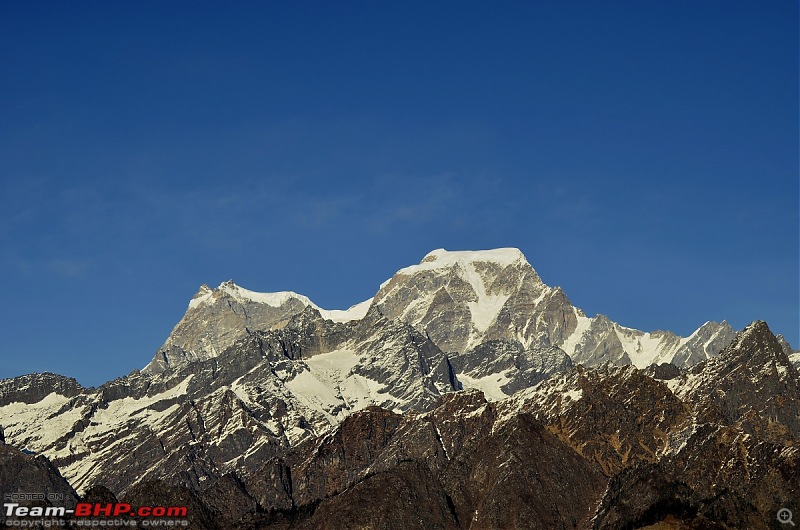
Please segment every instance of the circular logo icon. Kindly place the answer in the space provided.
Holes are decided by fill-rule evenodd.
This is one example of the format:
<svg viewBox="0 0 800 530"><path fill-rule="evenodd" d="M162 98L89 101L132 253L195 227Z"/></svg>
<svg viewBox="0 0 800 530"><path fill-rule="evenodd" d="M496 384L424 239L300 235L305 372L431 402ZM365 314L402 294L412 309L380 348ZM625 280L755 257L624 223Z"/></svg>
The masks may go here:
<svg viewBox="0 0 800 530"><path fill-rule="evenodd" d="M782 524L790 524L795 527L793 520L793 514L791 510L787 508L781 508L777 513L777 520Z"/></svg>

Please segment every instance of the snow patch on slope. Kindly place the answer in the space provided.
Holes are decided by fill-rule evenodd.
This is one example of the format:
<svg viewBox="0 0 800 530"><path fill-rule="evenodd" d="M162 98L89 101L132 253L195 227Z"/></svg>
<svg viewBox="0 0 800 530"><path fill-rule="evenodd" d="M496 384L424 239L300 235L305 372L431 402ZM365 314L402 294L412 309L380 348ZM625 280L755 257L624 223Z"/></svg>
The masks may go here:
<svg viewBox="0 0 800 530"><path fill-rule="evenodd" d="M483 277L476 267L476 263L491 263L503 267L526 262L524 255L517 248L502 248L493 250L471 251L447 251L443 249L438 249L427 254L420 264L404 268L398 271L396 275L412 275L425 271L436 271L444 269L455 269L460 277L472 287L477 299L467 303L475 329L480 333L485 332L497 316L511 294L489 294ZM413 306L409 306L409 310L404 313L409 313Z"/></svg>
<svg viewBox="0 0 800 530"><path fill-rule="evenodd" d="M161 411L151 408L153 404L185 395L189 384L194 375L192 374L177 385L161 393L136 399L130 397L109 401L106 406L97 408L88 425L65 443L62 436L72 430L78 421L85 419L91 402L78 405L69 398L53 393L34 404L14 402L0 408L0 413L8 442L24 447L53 459L68 458L74 455L85 455L71 463L59 467L60 472L76 489L80 489L91 481L92 477L100 471L99 463L129 439L118 435L131 425L144 421L151 429L158 430L166 418L177 412L179 405L174 404Z"/></svg>
<svg viewBox="0 0 800 530"><path fill-rule="evenodd" d="M235 299L241 302L253 302L265 304L274 307L280 307L292 299L296 299L305 305L309 305L316 307L308 297L291 291L282 291L270 293L264 293L252 291L241 287L230 281L221 284L217 289L228 294Z"/></svg>
<svg viewBox="0 0 800 530"><path fill-rule="evenodd" d="M463 374L458 374L458 379L462 384L465 389L477 389L483 392L488 401L500 401L509 397L506 393L501 390L501 387L507 384L510 380L507 371L505 372L491 374L480 378L476 378Z"/></svg>
<svg viewBox="0 0 800 530"><path fill-rule="evenodd" d="M590 329L593 319L586 316L580 309L573 307L573 311L577 321L577 325L574 331L565 340L559 347L563 350L570 356L574 356L576 347L581 341L585 333Z"/></svg>
<svg viewBox="0 0 800 530"><path fill-rule="evenodd" d="M356 320L361 320L367 313L372 303L373 297L360 303L356 304L345 310L328 310L317 308L323 318L337 322L346 322Z"/></svg>
<svg viewBox="0 0 800 530"><path fill-rule="evenodd" d="M490 325L495 319L509 297L509 295L487 295L484 293L482 297L479 293L478 302L469 302L468 304L471 314L473 323L478 332L484 333Z"/></svg>
<svg viewBox="0 0 800 530"><path fill-rule="evenodd" d="M352 373L353 368L359 363L360 359L356 353L350 350L342 349L314 356L303 361L308 368L300 372L292 379L285 382L287 388L301 402L307 407L322 414L331 424L339 421L347 414L374 404L383 402L388 396L379 392L380 384L361 375Z"/></svg>
<svg viewBox="0 0 800 530"><path fill-rule="evenodd" d="M800 369L800 351L796 351L796 352L788 356L790 361L793 365L799 369Z"/></svg>
<svg viewBox="0 0 800 530"><path fill-rule="evenodd" d="M642 369L663 359L665 353L663 349L663 338L654 337L651 333L637 330L614 324L614 331L628 356L635 367Z"/></svg>
<svg viewBox="0 0 800 530"><path fill-rule="evenodd" d="M460 269L463 273L462 275L472 287L477 297L477 301L467 303L471 314L473 324L479 332L484 332L494 320L509 297L509 294L497 294L491 295L486 292L486 286L483 278L477 270L473 261L461 265Z"/></svg>
<svg viewBox="0 0 800 530"><path fill-rule="evenodd" d="M95 415L94 420L108 430L112 428L122 426L130 420L133 416L137 416L139 420L143 417L147 418L149 425L153 426L164 413L148 408L158 402L175 398L186 395L188 386L195 374L189 374L181 383L158 394L138 398L127 397L109 402L107 408L99 408Z"/></svg>
<svg viewBox="0 0 800 530"><path fill-rule="evenodd" d="M13 402L0 408L0 416L7 441L21 447L40 452L45 448L51 446L83 416L83 409L77 408L61 411L64 406L71 399L53 392L36 403Z"/></svg>

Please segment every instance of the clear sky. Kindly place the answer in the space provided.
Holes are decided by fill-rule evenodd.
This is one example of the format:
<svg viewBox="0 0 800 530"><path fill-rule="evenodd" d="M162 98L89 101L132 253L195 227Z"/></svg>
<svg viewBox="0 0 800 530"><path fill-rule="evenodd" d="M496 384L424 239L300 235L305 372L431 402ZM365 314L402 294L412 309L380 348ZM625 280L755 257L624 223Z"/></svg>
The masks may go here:
<svg viewBox="0 0 800 530"><path fill-rule="evenodd" d="M561 285L575 306L642 330L668 329L686 336L706 321L727 319L736 329L761 318L798 348L798 3L738 1L579 2L557 0L537 2L0 2L0 273L3 283L0 328L0 378L45 370L72 376L92 386L144 366L180 318L198 287L231 279L255 291L295 290L326 308L343 308L372 296L381 282L434 249L520 248L548 285Z"/></svg>

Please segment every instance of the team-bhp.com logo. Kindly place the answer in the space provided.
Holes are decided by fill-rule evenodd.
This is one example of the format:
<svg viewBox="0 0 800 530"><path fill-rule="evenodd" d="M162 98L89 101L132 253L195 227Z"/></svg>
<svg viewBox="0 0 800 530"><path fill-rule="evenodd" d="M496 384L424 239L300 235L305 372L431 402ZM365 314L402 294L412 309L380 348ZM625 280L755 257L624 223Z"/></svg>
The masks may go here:
<svg viewBox="0 0 800 530"><path fill-rule="evenodd" d="M187 518L188 510L186 506L149 506L133 507L127 503L77 503L74 509L68 509L63 506L24 506L14 502L5 502L3 511L6 518L5 526L22 527L78 526L82 527L109 526L137 526L150 527L173 526L188 526L188 520L176 518ZM51 518L50 524L32 524L31 518ZM63 521L64 517L70 519L70 523Z"/></svg>
<svg viewBox="0 0 800 530"><path fill-rule="evenodd" d="M168 507L160 506L145 506L134 509L130 504L124 503L105 504L91 503L78 503L74 511L74 517L96 517L105 516L120 517L124 516L135 517L187 517L187 507L183 506L172 506Z"/></svg>

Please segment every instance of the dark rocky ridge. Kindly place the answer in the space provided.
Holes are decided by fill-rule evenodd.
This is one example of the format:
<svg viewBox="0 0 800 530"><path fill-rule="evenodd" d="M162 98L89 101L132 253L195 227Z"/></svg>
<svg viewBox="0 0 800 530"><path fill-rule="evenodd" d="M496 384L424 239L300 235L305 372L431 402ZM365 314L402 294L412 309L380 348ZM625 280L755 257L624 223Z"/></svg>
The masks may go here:
<svg viewBox="0 0 800 530"><path fill-rule="evenodd" d="M728 425L735 425L748 434L755 434L765 440L786 444L797 444L800 439L800 375L787 356L780 343L763 321L757 321L745 328L716 358L710 359L692 369L677 393L686 401L692 403L700 420Z"/></svg>
<svg viewBox="0 0 800 530"><path fill-rule="evenodd" d="M621 326L602 315L588 319L580 309L573 307L561 288L546 286L518 249L498 249L478 252L450 252L439 250L429 253L420 264L403 269L382 285L371 302L372 308L389 320L399 320L412 326L450 357L466 356L486 342L495 350L500 342L514 349L519 344L530 354L556 347L564 349L573 362L591 366L610 362L621 365L634 363L642 368L643 356L649 362L672 362L685 368L716 354L732 339L734 332L727 323L708 322L685 340L667 331L646 333ZM306 297L293 293L253 293L228 281L213 290L202 285L186 313L143 372L159 373L168 368L175 369L184 364L217 357L237 341L255 330L278 329L291 324L292 319L309 309L318 309ZM341 323L324 324L303 328L308 340L309 353L330 351L342 342ZM510 369L508 391L512 392L531 380L529 374L517 375ZM554 366L545 366L545 374L553 373L559 369L557 361ZM358 310L351 318L369 320ZM552 355L543 355L542 360L556 360ZM478 374L462 372L474 380Z"/></svg>
<svg viewBox="0 0 800 530"><path fill-rule="evenodd" d="M42 500L11 500L3 502L15 502L23 506L63 506L67 508L74 508L78 500L78 496L69 484L61 475L55 466L43 456L29 455L10 445L0 442L0 492L4 495L18 493L30 493L43 494L46 498ZM5 524L7 518L5 508L0 514L0 524ZM50 494L60 496L51 500L46 497Z"/></svg>
<svg viewBox="0 0 800 530"><path fill-rule="evenodd" d="M608 364L592 370L579 366L566 374L552 378L518 399L524 408L530 408L533 414L551 430L584 457L597 463L608 477L635 463L657 461L669 445L669 436L686 428L692 423L691 407L680 399L662 382L651 378L642 371L630 366L618 367ZM513 401L508 406L520 407Z"/></svg>
<svg viewBox="0 0 800 530"><path fill-rule="evenodd" d="M367 313L347 322L333 322L300 296L282 292L272 309L262 308L232 283L197 293L208 305L194 303L161 353L164 362L93 389L84 389L73 380L43 373L0 382L0 421L11 444L45 454L85 494L144 499L150 490L193 504L198 528L336 528L340 518L365 526L467 528L530 527L534 519L552 527L630 527L672 519L701 528L714 514L730 528L766 520L772 502L795 502L792 483L798 439L798 374L788 355L796 355L762 323L753 323L714 359L731 337L728 324L707 323L686 340L661 330L647 335L663 349L653 360L678 359L684 367L661 363L641 370L629 365L644 334L621 326L601 316L588 320L559 289L545 286L527 262L516 258L505 265L476 260L443 270L399 274L385 286ZM486 386L490 401L474 390L455 392L464 383ZM559 343L588 364L575 366ZM494 320L485 317L487 308L499 309ZM627 501L617 491L639 497Z"/></svg>
<svg viewBox="0 0 800 530"><path fill-rule="evenodd" d="M669 368L646 370L608 365L593 369L578 366L508 400L490 403L477 390L443 394L429 411L400 414L374 406L352 414L332 430L263 460L259 468L244 478L232 473L210 477L192 488L182 484L179 476L141 483L120 497L132 503L187 504L192 514L192 528L210 529L415 528L470 529L519 528L638 528L656 524L666 528L775 528L778 508L800 509L800 457L796 387L798 376L766 324L758 322L745 329L720 356L678 376ZM93 487L85 496L109 499L109 491ZM746 391L737 392L735 382L747 379ZM770 423L752 421L761 414L770 414ZM670 376L661 381L647 374L656 371Z"/></svg>
<svg viewBox="0 0 800 530"><path fill-rule="evenodd" d="M376 528L633 528L670 521L678 528L772 528L778 508L799 506L800 484L796 481L800 452L793 444L770 443L771 430L745 432L741 425L730 426L702 420L699 408L681 400L669 386L634 368L606 366L592 371L579 367L559 378L544 382L527 395L498 404L488 402L477 392L463 392L442 397L438 406L428 413L399 418L374 409L347 420L334 437L307 448L301 466L320 460L336 462L335 476L342 476L341 456L329 460L331 453L321 447L339 447L335 454L346 454L340 433L349 430L360 433L354 440L372 439L371 450L356 450L362 457L357 465L342 466L356 473L325 498L304 497L306 511L295 509L293 523L298 528L346 528L346 521ZM706 399L713 397L718 384L724 385L726 375L719 372L718 365L743 361L749 370L759 363L764 346L771 350L770 332L758 322L741 333L718 361L697 369L696 374L705 381ZM314 474L303 474L302 481L321 481L330 472L317 466ZM376 430L364 425L385 424L381 417L393 419L390 429L370 438ZM765 372L760 385L767 388L779 378L778 372ZM266 521L259 528L286 528ZM783 426L795 435L799 432L789 423ZM418 504L404 502L409 498L421 500Z"/></svg>
<svg viewBox="0 0 800 530"><path fill-rule="evenodd" d="M0 380L0 406L6 405L12 402L19 402L32 404L40 401L50 394L54 393L68 397L72 397L86 391L75 379L51 373L34 373L6 380Z"/></svg>
<svg viewBox="0 0 800 530"><path fill-rule="evenodd" d="M258 467L258 463L283 454L289 447L321 433L353 411L371 404L399 410L425 410L431 407L441 393L458 389L458 381L447 357L430 340L409 325L385 318L376 307L359 321L338 324L322 318L317 310L308 306L279 329L249 332L216 357L181 364L158 373L136 372L95 389L83 389L72 380L46 374L4 381L0 386L6 403L31 401L41 409L41 414L32 416L33 424L12 419L26 410L11 406L14 413L3 425L15 444L49 455L80 490L102 483L121 495L137 483L168 477L180 477L178 484L198 490L203 482L233 472L244 477ZM311 368L314 360L325 353L348 350L349 370L337 375L342 381L331 381L332 401L313 402L318 383ZM346 378L361 378L367 401L342 389ZM72 418L47 425L44 421L66 417ZM57 399L40 400L54 392ZM321 376L329 377L324 364Z"/></svg>
<svg viewBox="0 0 800 530"><path fill-rule="evenodd" d="M508 380L499 389L507 395L511 395L523 389L530 388L554 374L563 372L572 367L573 363L564 351L554 346L524 348L522 344L516 341L490 340L481 343L463 354L453 353L449 359L456 374L469 373L471 377L480 378L497 374L505 374Z"/></svg>

